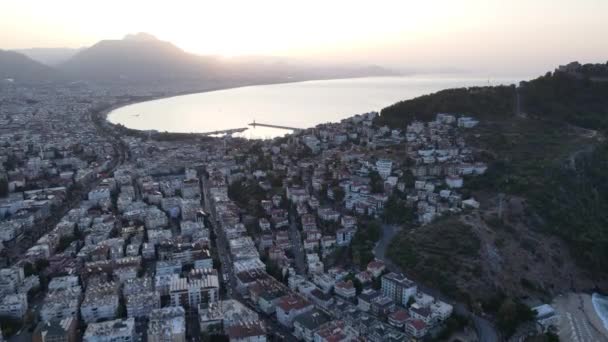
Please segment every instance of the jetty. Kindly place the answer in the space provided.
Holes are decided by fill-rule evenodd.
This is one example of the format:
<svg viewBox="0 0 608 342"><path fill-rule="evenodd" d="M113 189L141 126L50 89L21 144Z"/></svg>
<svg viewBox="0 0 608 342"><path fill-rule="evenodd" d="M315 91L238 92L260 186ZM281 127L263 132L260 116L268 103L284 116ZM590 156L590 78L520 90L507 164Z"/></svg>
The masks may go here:
<svg viewBox="0 0 608 342"><path fill-rule="evenodd" d="M273 128L289 130L295 131L299 131L303 129L299 128L286 126L277 125L261 123L256 123L255 120L247 125L252 126L255 128L256 126Z"/></svg>

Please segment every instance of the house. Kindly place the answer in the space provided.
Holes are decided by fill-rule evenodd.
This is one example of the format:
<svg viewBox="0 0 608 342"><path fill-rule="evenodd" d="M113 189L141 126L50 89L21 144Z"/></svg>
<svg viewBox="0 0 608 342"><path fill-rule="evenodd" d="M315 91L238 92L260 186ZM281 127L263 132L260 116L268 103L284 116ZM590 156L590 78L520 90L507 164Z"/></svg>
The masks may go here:
<svg viewBox="0 0 608 342"><path fill-rule="evenodd" d="M372 260L367 266L367 271L371 273L371 275L375 278L380 277L386 268L385 264L383 261L379 260Z"/></svg>
<svg viewBox="0 0 608 342"><path fill-rule="evenodd" d="M306 342L314 342L314 334L317 329L322 325L328 321L330 317L323 312L317 309L313 309L309 311L301 314L295 317L293 325L294 327L294 335L297 339L302 340Z"/></svg>
<svg viewBox="0 0 608 342"><path fill-rule="evenodd" d="M346 299L351 299L356 297L356 290L352 281L348 280L349 281L340 281L335 284L334 288L335 294L342 297Z"/></svg>
<svg viewBox="0 0 608 342"><path fill-rule="evenodd" d="M340 213L330 208L319 208L317 212L318 215L321 220L325 221L338 222L340 218Z"/></svg>
<svg viewBox="0 0 608 342"><path fill-rule="evenodd" d="M409 313L412 318L416 320L420 320L424 322L425 324L430 325L432 322L432 313L430 309L426 307L421 307L417 304L413 304L409 309Z"/></svg>
<svg viewBox="0 0 608 342"><path fill-rule="evenodd" d="M405 330L407 334L414 338L419 339L423 337L427 334L428 330L428 326L427 325L424 321L417 319L413 319L411 320L406 322L405 325Z"/></svg>
<svg viewBox="0 0 608 342"><path fill-rule="evenodd" d="M447 186L452 189L457 188L461 188L463 185L463 179L461 176L455 175L448 175L447 177L446 175L445 181Z"/></svg>
<svg viewBox="0 0 608 342"><path fill-rule="evenodd" d="M266 336L267 334L266 328L262 322L257 321L255 322L244 322L240 324L232 326L226 328L225 331L228 336L230 342L266 342L267 340Z"/></svg>
<svg viewBox="0 0 608 342"><path fill-rule="evenodd" d="M382 296L382 294L378 291L369 288L364 290L363 290L361 294L359 294L358 299L357 307L363 312L367 312L371 311L371 306L374 300L378 297Z"/></svg>
<svg viewBox="0 0 608 342"><path fill-rule="evenodd" d="M367 284L372 282L373 281L373 277L371 273L368 271L363 271L356 274L355 277L358 280L363 284Z"/></svg>
<svg viewBox="0 0 608 342"><path fill-rule="evenodd" d="M336 244L339 246L347 246L350 244L355 233L355 229L349 228L341 228L343 229L338 229L336 232Z"/></svg>
<svg viewBox="0 0 608 342"><path fill-rule="evenodd" d="M306 300L298 295L291 294L283 297L278 301L276 309L276 313L277 319L279 323L286 327L291 328L293 327L293 322L296 317L301 314L310 311L315 307L311 303Z"/></svg>
<svg viewBox="0 0 608 342"><path fill-rule="evenodd" d="M398 309L388 315L388 323L394 327L398 329L403 330L407 321L410 320L410 316L408 312L407 311L402 309Z"/></svg>
<svg viewBox="0 0 608 342"><path fill-rule="evenodd" d="M538 324L542 331L547 331L551 327L556 327L559 322L559 316L551 305L547 304L544 304L539 306L532 308L532 310L535 314L535 319L537 324Z"/></svg>

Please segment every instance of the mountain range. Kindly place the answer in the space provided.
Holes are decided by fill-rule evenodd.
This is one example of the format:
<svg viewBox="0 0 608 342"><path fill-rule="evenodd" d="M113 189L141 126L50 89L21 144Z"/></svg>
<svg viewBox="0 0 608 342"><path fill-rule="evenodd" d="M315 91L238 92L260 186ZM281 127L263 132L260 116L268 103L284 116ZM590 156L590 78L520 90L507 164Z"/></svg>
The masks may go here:
<svg viewBox="0 0 608 342"><path fill-rule="evenodd" d="M248 83L314 79L396 75L395 72L376 66L324 65L308 63L287 58L254 56L230 58L197 55L185 51L171 43L160 40L149 33L130 34L119 40L103 40L90 47L81 49L55 48L37 48L14 51L0 51L0 77L26 81L71 80L145 82L158 81L222 81Z"/></svg>

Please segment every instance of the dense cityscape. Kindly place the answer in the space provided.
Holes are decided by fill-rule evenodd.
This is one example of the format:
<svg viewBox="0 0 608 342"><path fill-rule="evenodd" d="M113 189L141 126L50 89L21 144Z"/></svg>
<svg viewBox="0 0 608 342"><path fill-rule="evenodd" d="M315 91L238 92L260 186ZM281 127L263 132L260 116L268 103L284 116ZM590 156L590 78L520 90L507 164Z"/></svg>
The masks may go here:
<svg viewBox="0 0 608 342"><path fill-rule="evenodd" d="M423 291L394 265L384 261L384 248L366 246L366 235L379 234L378 229L392 229L382 220L397 197L407 203L408 214L423 225L438 216L478 207L480 202L457 193L465 175L484 174L487 165L476 161L459 133L479 123L472 117L439 113L433 122L413 122L404 131L374 126L374 112L288 134L283 138L247 143L242 139L189 136L176 139L152 139L149 134L117 136L123 128L102 120L108 108L140 96L159 96L159 89L102 88L82 83L63 87L14 85L9 79L2 84L0 115L2 122L2 168L1 233L4 266L2 270L0 316L10 319L14 331L4 331L23 340L105 341L180 341L226 337L232 341L297 340L314 341L358 340L385 341L423 338L441 333L454 310L452 305ZM344 262L344 252L354 254L353 261ZM185 90L172 88L162 95Z"/></svg>

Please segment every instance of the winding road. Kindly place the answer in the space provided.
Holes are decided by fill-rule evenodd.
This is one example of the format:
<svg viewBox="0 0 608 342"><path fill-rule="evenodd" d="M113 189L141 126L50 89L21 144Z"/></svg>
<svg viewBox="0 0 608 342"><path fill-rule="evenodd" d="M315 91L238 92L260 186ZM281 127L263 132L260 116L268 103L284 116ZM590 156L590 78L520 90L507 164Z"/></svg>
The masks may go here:
<svg viewBox="0 0 608 342"><path fill-rule="evenodd" d="M436 289L425 286L418 283L418 288L422 291L433 296L442 301L449 303L453 306L456 313L462 316L468 317L472 320L480 342L496 342L500 341L499 336L494 326L490 321L471 312L464 303L456 302L444 296ZM400 273L404 273L399 267L386 257L386 250L388 246L397 233L401 230L401 227L394 225L382 224L382 236L376 245L373 251L376 258L383 261L389 271Z"/></svg>

